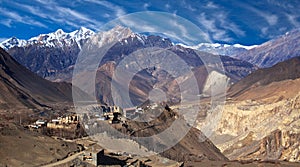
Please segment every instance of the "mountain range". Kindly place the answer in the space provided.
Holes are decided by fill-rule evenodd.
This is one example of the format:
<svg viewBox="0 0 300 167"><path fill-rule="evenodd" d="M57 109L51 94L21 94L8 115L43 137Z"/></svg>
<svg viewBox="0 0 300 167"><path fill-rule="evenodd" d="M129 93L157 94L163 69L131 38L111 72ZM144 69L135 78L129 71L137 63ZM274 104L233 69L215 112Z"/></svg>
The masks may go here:
<svg viewBox="0 0 300 167"><path fill-rule="evenodd" d="M259 45L248 46L244 46L239 44L230 45L226 44L221 44L217 43L213 44L205 43L201 43L195 46L185 46L187 47L219 55L224 55L239 59L239 60L243 60L255 65L260 68L270 67L278 63L289 59L295 57L300 56L299 44L300 38L300 29L295 29L271 40L266 42Z"/></svg>
<svg viewBox="0 0 300 167"><path fill-rule="evenodd" d="M28 41L20 40L13 38L3 42L1 47L5 47L10 54L20 63L35 73L47 79L54 81L62 81L71 82L73 68L78 55L80 52L82 47L94 33L90 30L83 28L70 33L65 33L59 30L53 33L45 34L29 39ZM173 52L185 61L194 71L200 75L195 78L202 78L199 76L208 76L203 63L193 49L174 44L168 39L163 38L159 36L136 34L129 29L125 32L129 34L128 38L121 40L109 49L106 55L105 54L99 69L109 67L108 69L114 70L115 66L126 56L137 50L144 48L155 47L164 48ZM145 71L136 75L134 79L131 94L133 101L137 104L145 100L153 86L158 85L169 94L176 95L176 87L165 86L168 82L160 83L169 79L158 77L159 72L154 73L150 71ZM237 59L226 56L220 56L224 66L226 76L231 84L246 76L257 69L254 65ZM110 82L114 71L107 71L104 73L100 73L104 70L100 70L99 76L96 82L102 92L98 93L97 96L101 101L108 104L112 104L112 99L110 93ZM109 34L126 29L122 27L117 27L103 33ZM205 86L205 77L199 83L200 93ZM202 51L202 56L206 57L215 56ZM146 79L146 82L141 83L141 78ZM173 89L173 93L169 91Z"/></svg>
<svg viewBox="0 0 300 167"><path fill-rule="evenodd" d="M69 33L64 32L60 29L52 33L46 34L42 34L36 37L33 37L28 40L24 40L13 37L8 39L0 44L0 46L6 50L19 62L27 68L43 77L51 77L54 73L72 66L81 48L90 37L96 33L86 28L82 27L80 29ZM299 47L298 49L300 33L299 29L296 29L260 45L246 46L238 44L231 45L227 44L211 43L201 43L195 46L190 46L179 44L185 48L189 48L211 53L214 54L228 56L249 62L259 67L271 67L277 63L299 55ZM140 40L147 40L145 35L138 34ZM38 64L32 64L33 60L43 62ZM56 57L54 56L59 54L63 56ZM43 56L36 53L42 52ZM50 79L55 81L55 77ZM43 52L41 48L45 48ZM47 60L51 62L46 63ZM145 47L147 47L146 43Z"/></svg>

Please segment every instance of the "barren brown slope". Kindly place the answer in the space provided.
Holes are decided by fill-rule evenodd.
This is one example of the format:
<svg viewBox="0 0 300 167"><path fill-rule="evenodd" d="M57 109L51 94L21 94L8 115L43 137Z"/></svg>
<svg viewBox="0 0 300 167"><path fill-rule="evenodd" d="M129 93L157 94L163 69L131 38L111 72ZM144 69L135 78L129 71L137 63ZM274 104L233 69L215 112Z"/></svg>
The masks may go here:
<svg viewBox="0 0 300 167"><path fill-rule="evenodd" d="M61 102L72 102L72 88L71 84L67 83L54 83L46 80L38 76L19 64L7 53L2 49L0 49L0 92L1 92L0 96L1 108L8 109L8 108L25 107L32 108L36 106L41 106L41 104L47 104ZM78 92L84 96L85 94L78 90Z"/></svg>
<svg viewBox="0 0 300 167"><path fill-rule="evenodd" d="M47 163L51 162L55 162L68 156L69 153L80 151L80 148L78 148L77 144L54 139L50 137L41 135L41 134L26 130L19 126L15 125L11 123L6 123L0 122L0 166L40 166Z"/></svg>
<svg viewBox="0 0 300 167"><path fill-rule="evenodd" d="M231 87L228 92L229 97L239 98L241 100L257 98L258 97L262 97L266 98L267 95L271 96L276 94L276 92L283 92L282 95L287 95L291 93L292 95L296 94L300 91L299 86L297 79L300 78L300 57L296 57L280 63L279 63L272 67L258 70L238 82Z"/></svg>

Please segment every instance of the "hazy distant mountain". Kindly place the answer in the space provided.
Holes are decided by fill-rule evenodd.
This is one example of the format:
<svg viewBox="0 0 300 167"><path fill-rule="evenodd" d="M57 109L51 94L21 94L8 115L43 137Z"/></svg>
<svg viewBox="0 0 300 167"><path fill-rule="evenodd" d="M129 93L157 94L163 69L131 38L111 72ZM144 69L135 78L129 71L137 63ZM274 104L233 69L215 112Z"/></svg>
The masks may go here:
<svg viewBox="0 0 300 167"><path fill-rule="evenodd" d="M276 63L284 61L290 59L290 58L300 56L300 30L298 29L293 31L292 31L285 34L277 38L262 44L245 52L241 52L240 54L235 54L237 55L233 56L239 59L247 61L260 67L270 67L276 64Z"/></svg>
<svg viewBox="0 0 300 167"><path fill-rule="evenodd" d="M207 52L214 54L230 56L231 57L246 61L259 67L263 68L272 66L280 62L290 59L290 58L300 56L300 30L296 29L274 39L259 45L248 46L244 46L239 44L234 44L234 45L214 43L213 44L207 43L201 43L195 46L188 46L182 45L182 46Z"/></svg>
<svg viewBox="0 0 300 167"><path fill-rule="evenodd" d="M213 54L218 55L229 56L233 57L249 50L256 47L258 45L246 46L238 44L234 44L232 45L228 44L212 43L201 43L195 46L188 46L181 44L179 45L181 45L188 48L195 49Z"/></svg>

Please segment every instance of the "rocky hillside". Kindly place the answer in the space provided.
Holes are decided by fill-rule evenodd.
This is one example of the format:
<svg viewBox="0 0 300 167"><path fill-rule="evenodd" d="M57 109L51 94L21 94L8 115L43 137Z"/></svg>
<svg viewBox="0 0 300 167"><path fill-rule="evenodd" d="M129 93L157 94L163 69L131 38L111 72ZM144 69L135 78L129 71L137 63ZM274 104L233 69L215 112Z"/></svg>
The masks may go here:
<svg viewBox="0 0 300 167"><path fill-rule="evenodd" d="M299 99L300 95L299 93L292 98L286 98L286 99L279 95L275 97L271 97L273 102L265 101L270 99L254 100L248 100L230 103L225 105L224 111L222 114L222 118L219 123L217 128L215 130L214 142L229 159L250 160L285 160L295 162L293 161L300 162L299 149L299 142L300 137L299 124L300 119L299 110ZM298 80L296 84L299 84L299 78Z"/></svg>
<svg viewBox="0 0 300 167"><path fill-rule="evenodd" d="M109 124L105 122L94 121L90 122L84 122L88 127L87 132L92 138L100 142L99 144L109 148L111 150L123 152L148 156L153 154L160 154L160 155L178 162L196 162L205 160L216 161L226 161L228 160L220 151L202 132L195 128L188 125L182 114L177 111L169 109L163 104L157 104L156 108L145 108L144 112L139 114L138 119L146 120L150 118L154 118L150 121L144 122L137 121L136 119L127 119L124 123L114 124ZM116 133L111 129L117 129L120 133ZM93 124L98 124L97 126L93 126Z"/></svg>
<svg viewBox="0 0 300 167"><path fill-rule="evenodd" d="M276 94L277 92L286 90L288 93L287 87L278 87L278 89L273 91L264 90L258 91L258 90L273 83L274 84L279 84L275 82L278 82L288 80L293 80L299 78L300 78L300 57L296 57L289 60L279 63L272 67L264 69L260 69L254 72L247 77L241 80L237 83L232 86L229 90L228 95L237 98L249 99L250 98L256 96L264 97L263 92L270 94L274 93ZM246 92L252 93L254 95L250 95ZM297 91L294 92L297 93Z"/></svg>
<svg viewBox="0 0 300 167"><path fill-rule="evenodd" d="M280 62L290 59L290 58L300 56L300 30L296 28L296 30L289 32L284 35L272 40L262 44L254 48L236 55L234 57L251 63L263 68L268 67L270 67Z"/></svg>
<svg viewBox="0 0 300 167"><path fill-rule="evenodd" d="M185 136L173 147L163 152L162 155L174 160L183 162L192 161L197 161L205 159L217 161L226 161L227 159L219 150L202 132L197 129L193 127L189 127L189 125L183 120L182 124L177 124L178 126L176 128L184 130L185 129L189 130ZM162 132L171 126L174 121L177 120L183 119L182 115L177 112L170 110L163 109L163 111L156 119L146 123L133 121L129 123L129 128L132 128L134 131L133 136L151 136L158 133ZM176 139L176 130L173 134L169 134L168 138ZM150 109L145 112L155 112ZM163 143L160 147L165 147ZM158 110L157 108L153 110Z"/></svg>
<svg viewBox="0 0 300 167"><path fill-rule="evenodd" d="M270 68L259 70L238 82L229 89L229 97L227 102L222 111L214 113L216 115L221 116L216 127L212 128L213 134L210 138L217 146L229 159L248 160L283 160L295 162L300 162L299 150L300 124L299 106L300 102L300 94L299 57L297 57L278 64ZM198 128L200 129L208 121L203 118L199 120Z"/></svg>
<svg viewBox="0 0 300 167"><path fill-rule="evenodd" d="M178 53L178 55L188 56L192 57L186 61L191 65L196 64L198 65L191 69L193 73L185 74L186 78L183 77L177 78L172 77L170 74L158 68L152 67L152 69L145 69L139 72L135 75L130 83L129 88L131 97L133 102L137 105L146 100L150 91L154 88L158 88L164 91L170 103L176 103L180 101L180 94L179 85L186 82L194 76L198 83L199 93L203 94L207 93L209 87L215 82L217 82L215 77L220 75L225 78L227 78L228 84L232 84L251 72L257 68L252 66L246 62L239 61L228 57L220 57L225 67L225 73L219 71L212 66L209 72L202 61L197 59L196 53L193 53L192 50L178 50L175 46L167 49L169 50L173 50ZM115 61L110 61L99 67L96 79L96 83L98 90L98 97L106 103L112 104L111 89L110 89L112 79L116 66L119 63ZM203 52L202 55L204 58L214 57L215 55L208 54ZM122 81L124 79L119 79L119 84L122 88ZM139 64L141 64L146 60L141 59ZM213 78L209 83L208 77ZM174 68L175 71L170 71L175 72L180 69ZM155 60L151 59L154 61L158 61L160 60Z"/></svg>

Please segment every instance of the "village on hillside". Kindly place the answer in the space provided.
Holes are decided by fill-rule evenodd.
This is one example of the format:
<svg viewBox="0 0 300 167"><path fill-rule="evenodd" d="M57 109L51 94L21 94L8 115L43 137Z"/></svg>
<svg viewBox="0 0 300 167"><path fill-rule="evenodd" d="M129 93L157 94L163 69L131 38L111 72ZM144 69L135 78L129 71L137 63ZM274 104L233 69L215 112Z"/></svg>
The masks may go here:
<svg viewBox="0 0 300 167"><path fill-rule="evenodd" d="M101 146L97 145L96 142L90 139L89 138L85 131L87 131L96 125L96 124L102 126L104 122L105 124L117 126L121 127L128 126L127 121L136 119L142 116L147 112L157 109L158 106L161 106L165 104L157 104L155 103L151 105L150 104L146 105L129 108L122 108L118 106L92 105L85 106L80 109L81 113L67 113L52 119L40 118L28 125L23 126L33 131L36 131L53 137L57 139L68 141L74 141L78 144L82 146L81 150L81 154L77 156L83 161L97 166L103 159L105 157L104 150Z"/></svg>

